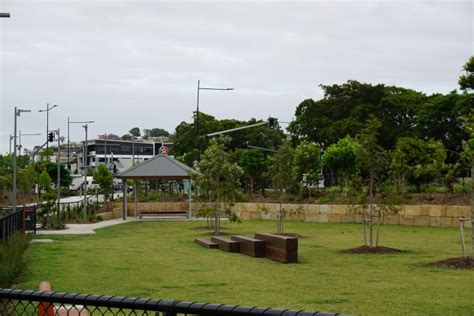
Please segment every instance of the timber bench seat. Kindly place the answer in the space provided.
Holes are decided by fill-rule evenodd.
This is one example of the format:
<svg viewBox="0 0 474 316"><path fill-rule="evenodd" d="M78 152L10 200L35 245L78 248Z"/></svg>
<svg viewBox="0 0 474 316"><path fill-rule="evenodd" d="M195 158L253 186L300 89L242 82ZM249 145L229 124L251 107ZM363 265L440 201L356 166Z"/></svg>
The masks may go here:
<svg viewBox="0 0 474 316"><path fill-rule="evenodd" d="M233 235L232 234L231 239L240 243L240 253L253 257L265 257L265 241L241 235Z"/></svg>
<svg viewBox="0 0 474 316"><path fill-rule="evenodd" d="M186 217L187 214L186 211L142 211L141 213L140 211L139 218L141 219L144 217L155 216L159 217L160 216L166 217L171 216L182 216Z"/></svg>
<svg viewBox="0 0 474 316"><path fill-rule="evenodd" d="M267 258L280 262L287 263L297 263L298 239L294 237L265 233L256 233L255 238L266 242L265 250L265 254Z"/></svg>
<svg viewBox="0 0 474 316"><path fill-rule="evenodd" d="M238 253L240 250L240 246L239 242L231 240L221 237L211 237L211 241L217 244L218 244L219 249L220 249L227 252Z"/></svg>
<svg viewBox="0 0 474 316"><path fill-rule="evenodd" d="M207 248L214 249L219 249L218 244L204 238L195 238L195 242L200 245Z"/></svg>

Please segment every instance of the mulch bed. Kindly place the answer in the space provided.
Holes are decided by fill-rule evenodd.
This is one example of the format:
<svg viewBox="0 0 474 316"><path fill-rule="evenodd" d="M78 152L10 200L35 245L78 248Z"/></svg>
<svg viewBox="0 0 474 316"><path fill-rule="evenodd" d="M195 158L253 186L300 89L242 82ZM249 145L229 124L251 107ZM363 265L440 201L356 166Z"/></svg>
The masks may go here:
<svg viewBox="0 0 474 316"><path fill-rule="evenodd" d="M456 258L452 258L444 260L443 260L429 264L429 266L439 267L453 269L474 269L474 257L468 257L466 258L460 257Z"/></svg>
<svg viewBox="0 0 474 316"><path fill-rule="evenodd" d="M354 254L372 254L370 253L377 254L397 253L401 253L405 252L405 251L394 248L380 246L376 247L364 246L354 248L340 251L341 253Z"/></svg>

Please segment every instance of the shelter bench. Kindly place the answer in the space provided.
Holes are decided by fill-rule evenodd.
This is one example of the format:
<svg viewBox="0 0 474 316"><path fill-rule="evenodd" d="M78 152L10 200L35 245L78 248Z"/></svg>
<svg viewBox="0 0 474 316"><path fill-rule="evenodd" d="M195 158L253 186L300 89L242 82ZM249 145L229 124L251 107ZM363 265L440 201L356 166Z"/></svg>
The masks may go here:
<svg viewBox="0 0 474 316"><path fill-rule="evenodd" d="M255 238L266 242L265 250L265 254L267 258L280 262L285 263L297 263L298 239L294 237L285 236L281 235L265 233L256 233Z"/></svg>
<svg viewBox="0 0 474 316"><path fill-rule="evenodd" d="M240 243L240 253L253 257L265 257L265 241L241 235L233 235L232 234L231 239Z"/></svg>
<svg viewBox="0 0 474 316"><path fill-rule="evenodd" d="M218 244L204 238L195 238L195 242L200 245L207 248L214 249L219 249Z"/></svg>
<svg viewBox="0 0 474 316"><path fill-rule="evenodd" d="M185 216L187 215L186 211L164 211L160 212L156 211L155 212L143 211L145 212L140 212L139 217L141 220L143 217L150 216L176 216L180 215Z"/></svg>
<svg viewBox="0 0 474 316"><path fill-rule="evenodd" d="M240 250L240 246L239 242L231 240L221 237L211 237L211 241L217 244L218 244L219 249L220 249L227 252L238 253Z"/></svg>

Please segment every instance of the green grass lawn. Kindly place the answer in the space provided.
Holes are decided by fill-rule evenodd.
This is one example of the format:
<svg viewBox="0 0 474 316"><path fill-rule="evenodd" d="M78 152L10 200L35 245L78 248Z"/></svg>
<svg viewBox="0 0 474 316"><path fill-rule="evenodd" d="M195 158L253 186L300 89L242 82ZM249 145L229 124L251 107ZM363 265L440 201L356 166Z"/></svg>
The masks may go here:
<svg viewBox="0 0 474 316"><path fill-rule="evenodd" d="M299 264L283 264L262 258L255 258L203 248L193 242L194 238L208 232L192 229L204 222L149 222L128 223L98 230L96 235L37 236L54 239L52 244L32 244L29 270L19 287L27 289L36 289L41 280L52 281L54 291L172 299L258 306L377 315L384 314L474 315L474 271L458 271L427 267L427 263L460 255L459 234L457 229L405 226L381 226L381 244L409 251L403 254L371 255L341 254L337 251L362 245L361 226L353 224L326 224L287 222L284 230L304 235L299 241ZM256 232L275 232L276 224L272 221L245 221L240 224L225 223L226 232L252 235Z"/></svg>

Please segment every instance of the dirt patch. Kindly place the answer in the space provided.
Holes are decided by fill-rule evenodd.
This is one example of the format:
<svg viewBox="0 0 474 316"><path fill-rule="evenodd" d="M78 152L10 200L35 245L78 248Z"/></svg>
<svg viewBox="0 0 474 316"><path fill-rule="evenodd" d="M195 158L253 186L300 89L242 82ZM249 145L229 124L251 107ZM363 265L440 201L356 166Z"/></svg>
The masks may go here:
<svg viewBox="0 0 474 316"><path fill-rule="evenodd" d="M401 253L405 252L405 251L394 248L380 246L376 247L364 246L360 246L362 247L358 247L350 249L340 251L341 253L354 254L372 254L370 253L376 254L397 253Z"/></svg>
<svg viewBox="0 0 474 316"><path fill-rule="evenodd" d="M451 269L474 269L474 257L468 257L466 258L460 257L456 258L452 258L432 263L427 266L430 266L439 267Z"/></svg>

